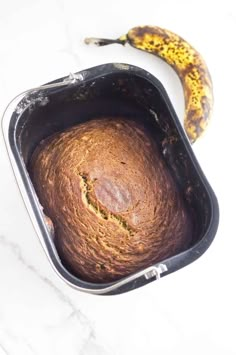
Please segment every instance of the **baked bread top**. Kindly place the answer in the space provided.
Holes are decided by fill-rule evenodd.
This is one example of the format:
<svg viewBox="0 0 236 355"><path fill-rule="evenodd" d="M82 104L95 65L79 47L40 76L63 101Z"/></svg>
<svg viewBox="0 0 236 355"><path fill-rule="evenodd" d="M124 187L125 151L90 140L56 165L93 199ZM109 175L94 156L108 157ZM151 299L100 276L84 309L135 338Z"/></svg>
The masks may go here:
<svg viewBox="0 0 236 355"><path fill-rule="evenodd" d="M186 248L191 241L192 229L191 219L181 195L168 169L153 137L147 128L141 123L134 120L121 118L102 118L89 121L70 128L63 132L54 134L40 143L33 154L30 164L30 174L38 196L46 215L52 220L55 230L55 242L60 258L69 271L84 280L98 283L114 281L153 264L177 253Z"/></svg>

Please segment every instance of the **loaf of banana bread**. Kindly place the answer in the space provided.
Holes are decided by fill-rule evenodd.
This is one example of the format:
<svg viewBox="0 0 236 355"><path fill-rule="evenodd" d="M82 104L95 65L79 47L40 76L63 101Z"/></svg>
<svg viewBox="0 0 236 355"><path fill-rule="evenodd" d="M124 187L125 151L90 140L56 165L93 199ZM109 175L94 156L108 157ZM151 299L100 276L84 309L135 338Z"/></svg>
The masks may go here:
<svg viewBox="0 0 236 355"><path fill-rule="evenodd" d="M91 120L50 136L40 143L32 155L29 170L37 194L47 216L52 220L55 231L55 243L62 262L69 271L83 280L100 283L114 281L160 261L185 249L191 241L192 223L187 208L150 131L143 123L130 119L110 117Z"/></svg>

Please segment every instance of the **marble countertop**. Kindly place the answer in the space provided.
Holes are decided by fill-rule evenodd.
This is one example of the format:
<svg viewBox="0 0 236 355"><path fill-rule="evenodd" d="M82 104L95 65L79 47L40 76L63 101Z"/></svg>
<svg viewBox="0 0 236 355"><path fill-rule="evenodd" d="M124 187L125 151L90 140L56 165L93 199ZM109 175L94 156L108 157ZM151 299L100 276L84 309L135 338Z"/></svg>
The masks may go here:
<svg viewBox="0 0 236 355"><path fill-rule="evenodd" d="M97 48L83 44L83 37L94 36L116 38L135 25L154 24L173 30L189 40L204 55L213 77L215 96L215 107L211 125L203 138L193 146L195 153L218 198L221 212L220 224L216 238L207 252L199 259L187 267L156 282L126 294L108 297L83 294L69 287L54 273L43 251L23 203L12 172L1 135L0 143L0 355L62 355L116 355L145 354L180 355L236 354L235 333L236 308L235 273L235 184L236 178L234 169L235 153L235 54L236 12L233 1L228 0L215 2L199 1L164 1L148 0L142 3L122 0L116 3L110 1L46 0L9 0L0 4L0 109L1 115L10 100L20 92L76 71L107 62L127 62L147 69L161 80L169 93L179 117L183 117L184 106L182 89L177 77L167 65L156 58L128 47L116 46Z"/></svg>

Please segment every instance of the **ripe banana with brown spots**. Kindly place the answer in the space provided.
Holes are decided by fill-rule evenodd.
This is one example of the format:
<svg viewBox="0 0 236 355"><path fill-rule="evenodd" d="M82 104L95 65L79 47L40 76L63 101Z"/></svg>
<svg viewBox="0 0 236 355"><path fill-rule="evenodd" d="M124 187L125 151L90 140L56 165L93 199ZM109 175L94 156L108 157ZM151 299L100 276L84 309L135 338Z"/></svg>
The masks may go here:
<svg viewBox="0 0 236 355"><path fill-rule="evenodd" d="M168 30L152 26L133 27L127 34L115 40L105 39L89 38L85 39L85 44L93 43L99 46L107 45L114 43L118 43L123 45L127 43L136 48L153 54L161 58L166 62L174 69L181 80L184 92L185 102L185 108L184 127L191 143L195 142L202 134L205 130L209 122L213 104L213 94L211 77L207 67L202 57L191 45L178 35Z"/></svg>

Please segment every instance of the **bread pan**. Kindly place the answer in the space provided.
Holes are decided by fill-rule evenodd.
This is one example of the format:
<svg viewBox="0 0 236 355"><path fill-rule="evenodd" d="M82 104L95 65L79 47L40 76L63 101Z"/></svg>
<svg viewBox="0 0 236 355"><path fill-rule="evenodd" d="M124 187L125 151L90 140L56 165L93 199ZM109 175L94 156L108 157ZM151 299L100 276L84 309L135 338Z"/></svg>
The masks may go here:
<svg viewBox="0 0 236 355"><path fill-rule="evenodd" d="M143 69L126 64L113 63L98 66L70 75L47 84L27 91L17 96L8 106L3 116L2 125L5 142L14 173L25 204L37 234L51 264L58 275L67 283L78 290L94 294L117 294L132 290L169 274L189 264L201 256L210 245L217 231L219 216L217 200L213 191L202 171L193 152L190 144L165 90L159 80ZM107 115L112 116L141 117L145 120L146 124L151 125L165 160L183 196L194 219L194 233L191 246L186 250L180 253L136 273L115 282L107 284L98 284L86 282L74 276L65 268L61 262L54 244L54 237L47 219L44 214L27 171L27 164L36 145L44 138L58 131L92 118Z"/></svg>

